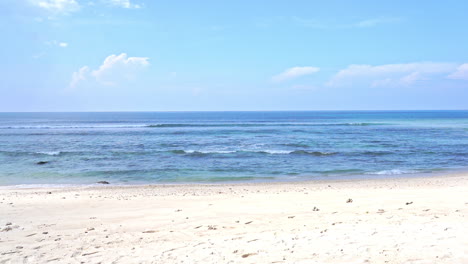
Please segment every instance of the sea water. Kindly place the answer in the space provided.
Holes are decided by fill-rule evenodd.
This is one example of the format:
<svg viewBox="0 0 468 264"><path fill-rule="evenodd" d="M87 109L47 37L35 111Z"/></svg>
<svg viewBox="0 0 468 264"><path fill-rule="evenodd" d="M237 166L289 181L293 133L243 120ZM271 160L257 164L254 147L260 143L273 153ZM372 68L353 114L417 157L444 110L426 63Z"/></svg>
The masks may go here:
<svg viewBox="0 0 468 264"><path fill-rule="evenodd" d="M114 184L205 183L267 181L288 181L336 178L408 176L468 169L468 111L318 111L294 112L278 111L274 112L111 112L89 113L0 113L0 185L37 185L90 184L104 180Z"/></svg>

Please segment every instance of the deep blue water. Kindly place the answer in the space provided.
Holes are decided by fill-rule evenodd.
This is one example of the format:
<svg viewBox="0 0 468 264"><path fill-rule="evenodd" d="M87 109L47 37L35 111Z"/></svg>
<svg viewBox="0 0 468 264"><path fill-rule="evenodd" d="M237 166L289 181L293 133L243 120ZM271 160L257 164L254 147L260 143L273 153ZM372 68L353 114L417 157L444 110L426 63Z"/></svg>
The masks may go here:
<svg viewBox="0 0 468 264"><path fill-rule="evenodd" d="M378 177L393 175L407 175L464 169L468 169L468 111L310 111L306 112L168 112L108 113L0 113L0 185L33 184L90 184L103 179L118 184L244 181L260 181L305 180L334 177L342 178L359 176ZM48 162L42 165L36 164L41 161Z"/></svg>

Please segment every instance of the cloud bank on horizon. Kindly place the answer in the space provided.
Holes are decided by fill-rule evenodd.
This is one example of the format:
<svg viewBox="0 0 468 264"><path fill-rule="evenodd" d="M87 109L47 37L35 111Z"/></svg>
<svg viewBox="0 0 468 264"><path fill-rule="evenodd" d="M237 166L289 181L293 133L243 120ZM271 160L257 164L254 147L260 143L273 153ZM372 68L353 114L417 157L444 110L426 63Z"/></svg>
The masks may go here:
<svg viewBox="0 0 468 264"><path fill-rule="evenodd" d="M349 3L327 1L314 3L299 1L292 4L269 1L266 9L264 4L244 1L233 3L186 3L183 7L174 3L143 0L23 0L0 3L0 25L6 25L4 48L0 53L6 58L0 67L7 77L0 81L4 97L0 111L95 110L243 110L394 109L468 109L468 72L468 55L464 49L468 44L468 23L462 10L468 7L468 3L456 0L449 6L438 3L425 3L426 11L422 15L417 2L396 1L376 7L365 1L358 7ZM15 103L25 98L25 94L29 94L28 104ZM29 79L20 78L24 74L30 75ZM89 97L95 98L95 102L89 103Z"/></svg>
<svg viewBox="0 0 468 264"><path fill-rule="evenodd" d="M406 86L411 85L419 81L431 80L436 78L443 79L463 79L463 73L460 73L460 67L466 64L446 63L422 62L416 63L393 64L377 65L350 65L336 73L327 84L330 86L349 85L356 82L364 83L364 85L369 85L373 87L389 85L391 86L406 85Z"/></svg>

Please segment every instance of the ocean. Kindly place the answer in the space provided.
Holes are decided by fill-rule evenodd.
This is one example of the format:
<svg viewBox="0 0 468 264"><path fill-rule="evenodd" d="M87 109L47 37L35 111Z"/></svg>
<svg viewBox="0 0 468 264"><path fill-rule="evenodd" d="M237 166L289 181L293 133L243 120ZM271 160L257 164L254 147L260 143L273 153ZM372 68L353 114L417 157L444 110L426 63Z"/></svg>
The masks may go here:
<svg viewBox="0 0 468 264"><path fill-rule="evenodd" d="M110 112L88 113L0 113L0 185L36 186L41 185L85 185L94 184L98 181L107 181L113 184L221 183L234 182L295 181L305 180L390 177L407 177L468 169L468 111L274 111L270 112Z"/></svg>

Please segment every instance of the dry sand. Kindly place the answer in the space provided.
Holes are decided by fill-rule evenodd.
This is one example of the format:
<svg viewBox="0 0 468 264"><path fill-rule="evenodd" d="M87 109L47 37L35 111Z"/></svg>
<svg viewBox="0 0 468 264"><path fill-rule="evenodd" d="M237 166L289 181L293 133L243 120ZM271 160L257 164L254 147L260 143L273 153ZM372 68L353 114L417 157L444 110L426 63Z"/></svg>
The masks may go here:
<svg viewBox="0 0 468 264"><path fill-rule="evenodd" d="M451 263L468 263L468 195L468 174L424 178L260 184L159 186L70 188L60 189L22 189L4 188L0 190L0 263Z"/></svg>

